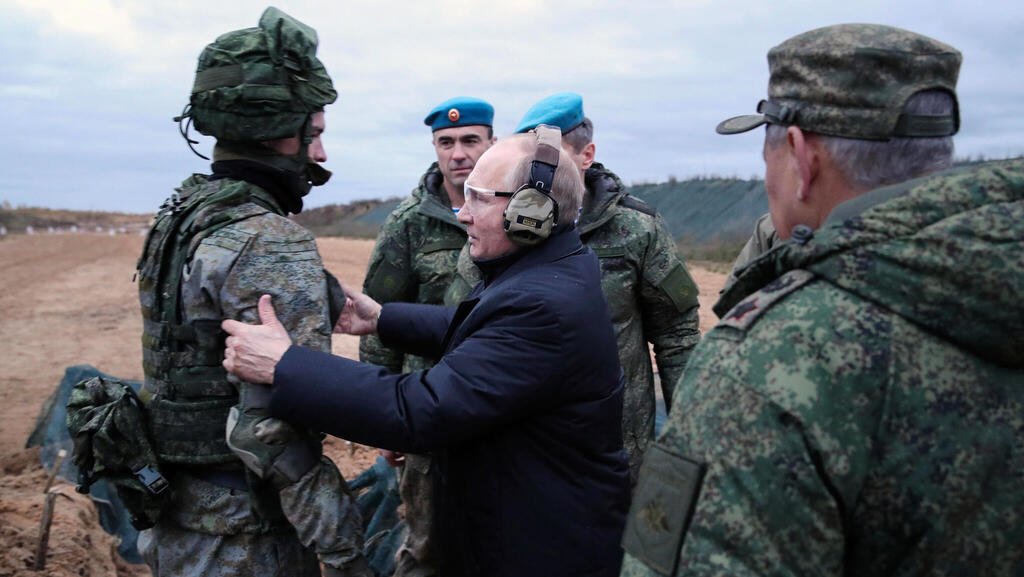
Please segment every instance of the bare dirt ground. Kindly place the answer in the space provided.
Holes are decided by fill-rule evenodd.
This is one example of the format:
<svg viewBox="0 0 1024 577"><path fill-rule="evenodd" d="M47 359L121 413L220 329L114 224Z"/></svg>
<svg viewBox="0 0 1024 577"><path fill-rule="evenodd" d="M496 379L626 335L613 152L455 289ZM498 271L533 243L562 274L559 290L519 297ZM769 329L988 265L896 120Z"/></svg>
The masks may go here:
<svg viewBox="0 0 1024 577"><path fill-rule="evenodd" d="M66 234L62 235L11 235L0 237L0 577L38 575L32 568L44 499L42 489L47 479L36 449L23 449L42 404L59 383L67 366L89 364L108 374L135 379L142 379L140 352L141 319L138 312L137 285L131 282L143 238L137 235ZM45 574L60 576L100 576L149 575L146 567L127 564L115 553L116 542L99 528L97 515L88 497L76 493L72 485L57 482L58 492ZM332 238L318 240L326 267L345 283L360 287L374 241ZM330 437L325 449L348 479L372 464L377 452L367 447L349 445ZM701 328L706 331L717 321L710 309L726 276L697 266L690 269L701 290ZM355 337L335 336L334 353L357 359L359 342Z"/></svg>

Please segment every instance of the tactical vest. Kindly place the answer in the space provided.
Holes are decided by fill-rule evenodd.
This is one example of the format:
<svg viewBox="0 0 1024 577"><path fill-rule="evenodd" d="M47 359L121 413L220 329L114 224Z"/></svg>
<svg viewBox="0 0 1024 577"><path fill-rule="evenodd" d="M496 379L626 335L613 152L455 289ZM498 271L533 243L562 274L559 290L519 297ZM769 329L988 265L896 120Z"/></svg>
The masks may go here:
<svg viewBox="0 0 1024 577"><path fill-rule="evenodd" d="M271 212L284 215L270 195L257 187L235 180L208 181L203 175L193 175L162 205L148 234L137 266L143 322L144 398L156 452L161 462L190 465L209 465L239 462L225 442L225 426L230 408L238 402L237 390L228 380L222 365L225 335L220 328L220 320L183 322L180 294L184 266L189 263L202 240L221 228L239 221Z"/></svg>

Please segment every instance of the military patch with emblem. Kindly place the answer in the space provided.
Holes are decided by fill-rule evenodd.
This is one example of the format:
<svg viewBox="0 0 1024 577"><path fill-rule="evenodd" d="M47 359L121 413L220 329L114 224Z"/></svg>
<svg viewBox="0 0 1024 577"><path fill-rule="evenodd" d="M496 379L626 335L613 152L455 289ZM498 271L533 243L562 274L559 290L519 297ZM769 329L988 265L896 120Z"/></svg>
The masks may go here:
<svg viewBox="0 0 1024 577"><path fill-rule="evenodd" d="M815 278L814 274L805 270L793 270L774 280L733 307L719 322L717 326L726 326L745 331L770 307L787 295L795 291Z"/></svg>
<svg viewBox="0 0 1024 577"><path fill-rule="evenodd" d="M622 542L624 549L651 568L664 575L673 574L677 565L683 540L698 499L705 470L705 464L669 451L665 446L655 442L646 453L640 471L640 482L636 489Z"/></svg>

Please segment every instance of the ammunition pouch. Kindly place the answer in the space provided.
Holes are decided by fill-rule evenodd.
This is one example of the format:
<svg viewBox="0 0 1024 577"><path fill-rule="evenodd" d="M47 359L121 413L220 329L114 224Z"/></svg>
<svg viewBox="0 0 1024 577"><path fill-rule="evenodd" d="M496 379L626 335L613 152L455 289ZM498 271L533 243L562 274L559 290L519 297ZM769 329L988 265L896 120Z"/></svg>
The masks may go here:
<svg viewBox="0 0 1024 577"><path fill-rule="evenodd" d="M224 438L225 424L228 419L230 408L237 403L237 397L228 397L198 400L172 400L156 395L147 405L150 427L160 461L181 465L213 465L237 462L237 458L228 447Z"/></svg>
<svg viewBox="0 0 1024 577"><path fill-rule="evenodd" d="M113 485L128 511L132 525L140 530L152 527L158 520L162 509L169 501L168 482L161 472L156 453L153 448L144 409L135 391L127 384L117 379L94 377L80 382L73 387L67 407L67 425L74 444L73 461L79 472L78 492L86 493L95 481L102 479Z"/></svg>

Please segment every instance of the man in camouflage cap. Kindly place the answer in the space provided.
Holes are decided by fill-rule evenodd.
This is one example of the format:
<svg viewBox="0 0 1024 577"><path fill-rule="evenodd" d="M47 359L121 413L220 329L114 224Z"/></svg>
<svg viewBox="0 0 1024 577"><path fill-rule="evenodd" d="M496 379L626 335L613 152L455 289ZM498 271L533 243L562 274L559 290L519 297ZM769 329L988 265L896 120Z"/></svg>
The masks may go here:
<svg viewBox="0 0 1024 577"><path fill-rule="evenodd" d="M912 32L880 25L853 24L827 27L796 36L769 51L769 98L758 106L761 114L726 120L717 130L729 134L767 124L764 152L771 217L784 243L748 265L715 308L725 314L695 353L678 389L669 421L646 458L626 529L624 575L1011 575L1024 571L1024 452L1024 306L1024 160L1001 161L936 172L950 164L959 119L955 86L962 55L950 46Z"/></svg>
<svg viewBox="0 0 1024 577"><path fill-rule="evenodd" d="M482 99L467 97L455 97L440 103L423 120L432 130L432 141L437 157L424 174L410 196L398 205L382 226L369 262L363 292L378 302L406 302L442 305L445 291L454 277L458 252L467 243L465 225L457 220L457 214L464 201L463 184L479 158L496 140L493 134L493 107ZM436 573L436 562L430 544L433 511L429 456L400 454L383 450L390 464L404 464L400 487L409 533L396 558L396 576L428 576ZM360 360L382 366L396 373L411 372L432 367L436 361L420 356L403 354L383 346L376 334L360 338Z"/></svg>
<svg viewBox="0 0 1024 577"><path fill-rule="evenodd" d="M562 144L580 171L586 186L583 209L577 225L581 239L599 258L602 273L601 284L614 326L620 362L625 372L623 423L623 441L630 459L631 479L635 481L644 452L654 436L655 390L649 343L653 346L666 405L670 404L672 388L681 375L692 350L699 341L698 291L661 216L643 201L629 195L618 176L595 160L594 124L584 113L582 96L566 91L544 98L527 111L516 130L518 134L534 129L542 123L562 129ZM479 280L480 274L465 248L459 258L459 275L445 299L450 304L458 303Z"/></svg>
<svg viewBox="0 0 1024 577"><path fill-rule="evenodd" d="M361 519L335 463L321 455L320 435L269 416L269 388L229 377L220 365L225 348L220 318L255 321L257 299L267 290L275 297L284 325L295 340L329 352L332 326L326 275L313 237L285 216L302 210L302 196L331 175L318 164L327 159L320 137L325 128L323 107L337 98L330 78L316 56L317 36L313 29L274 8L267 8L256 27L222 34L201 53L189 105L179 122L189 118L200 132L216 137L211 175L192 175L161 208L139 263L145 381L142 395L161 468L170 481L171 498L154 527L140 534L139 549L155 576L321 575L318 557L328 575L372 575L362 555Z"/></svg>

